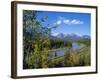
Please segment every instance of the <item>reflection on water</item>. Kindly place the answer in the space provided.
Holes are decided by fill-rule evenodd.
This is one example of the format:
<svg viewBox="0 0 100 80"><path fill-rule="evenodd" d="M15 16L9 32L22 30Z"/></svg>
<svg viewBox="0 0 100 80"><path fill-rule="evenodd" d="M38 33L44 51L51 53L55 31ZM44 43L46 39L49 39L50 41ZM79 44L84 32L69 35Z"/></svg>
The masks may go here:
<svg viewBox="0 0 100 80"><path fill-rule="evenodd" d="M76 43L72 43L72 49L77 50L75 49L80 49L80 46Z"/></svg>
<svg viewBox="0 0 100 80"><path fill-rule="evenodd" d="M69 50L69 48L62 48L64 49L60 49L52 51L49 52L49 57L51 58L55 57L62 56L66 53L65 52ZM72 43L72 45L71 49L75 50L80 49L80 46L76 43Z"/></svg>

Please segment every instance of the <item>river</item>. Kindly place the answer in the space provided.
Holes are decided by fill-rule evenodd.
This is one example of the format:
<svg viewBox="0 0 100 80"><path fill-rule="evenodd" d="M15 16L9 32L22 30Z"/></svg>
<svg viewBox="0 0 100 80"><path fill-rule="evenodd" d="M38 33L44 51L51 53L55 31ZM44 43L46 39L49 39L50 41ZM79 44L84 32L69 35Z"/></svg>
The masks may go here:
<svg viewBox="0 0 100 80"><path fill-rule="evenodd" d="M65 52L69 50L69 48L60 48L62 49L52 50L49 52L49 56L50 58L62 56L66 53ZM80 49L81 47L76 43L72 43L72 45L71 49L76 50Z"/></svg>

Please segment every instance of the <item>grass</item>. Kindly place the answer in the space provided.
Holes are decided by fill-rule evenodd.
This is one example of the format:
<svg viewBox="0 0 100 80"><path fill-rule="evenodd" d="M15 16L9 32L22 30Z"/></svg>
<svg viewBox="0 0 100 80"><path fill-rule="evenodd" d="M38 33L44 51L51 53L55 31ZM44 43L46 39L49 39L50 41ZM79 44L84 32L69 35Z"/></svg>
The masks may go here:
<svg viewBox="0 0 100 80"><path fill-rule="evenodd" d="M91 65L90 61L91 63L90 52L90 47L89 46L87 47L85 46L79 50L71 50L70 48L70 51L67 51L64 56L56 57L52 59L50 59L49 63L49 67L67 67L80 66L90 66Z"/></svg>

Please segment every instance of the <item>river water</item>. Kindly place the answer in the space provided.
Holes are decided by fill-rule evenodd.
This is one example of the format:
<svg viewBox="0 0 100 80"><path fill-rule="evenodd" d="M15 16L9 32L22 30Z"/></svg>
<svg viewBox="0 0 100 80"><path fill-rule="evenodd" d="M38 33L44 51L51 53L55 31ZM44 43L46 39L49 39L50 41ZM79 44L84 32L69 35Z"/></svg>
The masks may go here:
<svg viewBox="0 0 100 80"><path fill-rule="evenodd" d="M69 50L69 48L61 48L63 49L59 49L55 51L51 51L49 52L49 56L50 58L62 56L66 53L65 52ZM76 50L80 49L80 46L76 43L72 43L72 45L71 49Z"/></svg>

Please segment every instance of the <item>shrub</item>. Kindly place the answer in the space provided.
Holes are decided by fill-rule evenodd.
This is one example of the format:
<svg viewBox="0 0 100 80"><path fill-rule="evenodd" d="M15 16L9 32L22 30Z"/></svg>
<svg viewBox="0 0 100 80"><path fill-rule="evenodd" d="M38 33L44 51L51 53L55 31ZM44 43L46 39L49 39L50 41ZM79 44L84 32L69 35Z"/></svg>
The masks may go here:
<svg viewBox="0 0 100 80"><path fill-rule="evenodd" d="M80 57L79 53L76 52L78 51L70 51L65 53L65 57L64 62L65 60L65 66L78 66L80 64L79 59L80 61Z"/></svg>

